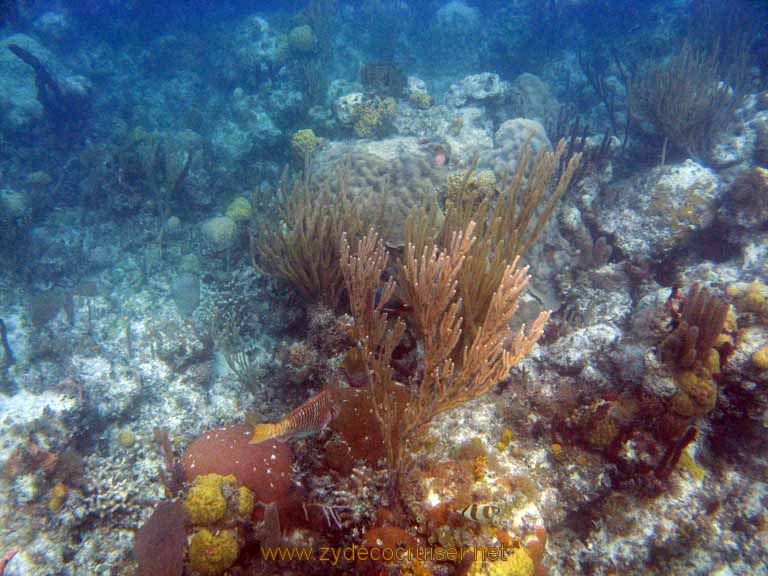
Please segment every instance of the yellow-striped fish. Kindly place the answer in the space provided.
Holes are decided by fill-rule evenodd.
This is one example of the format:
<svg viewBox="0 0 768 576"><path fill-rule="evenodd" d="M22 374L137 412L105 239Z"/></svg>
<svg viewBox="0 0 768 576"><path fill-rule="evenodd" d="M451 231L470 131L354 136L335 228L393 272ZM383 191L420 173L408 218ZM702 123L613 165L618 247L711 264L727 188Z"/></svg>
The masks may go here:
<svg viewBox="0 0 768 576"><path fill-rule="evenodd" d="M317 433L323 429L337 416L340 409L340 403L333 389L325 389L291 412L284 418L276 423L266 423L254 424L253 436L248 443L255 444L274 438Z"/></svg>
<svg viewBox="0 0 768 576"><path fill-rule="evenodd" d="M494 504L480 504L474 503L463 508L460 513L463 517L482 524L492 524L495 519L501 514L501 508Z"/></svg>

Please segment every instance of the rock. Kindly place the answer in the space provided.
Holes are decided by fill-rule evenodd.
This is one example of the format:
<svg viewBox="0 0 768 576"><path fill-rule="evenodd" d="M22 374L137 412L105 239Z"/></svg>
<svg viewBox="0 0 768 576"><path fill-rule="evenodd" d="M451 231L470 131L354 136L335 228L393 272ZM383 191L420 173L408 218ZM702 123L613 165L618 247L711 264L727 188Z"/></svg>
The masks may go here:
<svg viewBox="0 0 768 576"><path fill-rule="evenodd" d="M361 92L355 92L353 93L338 97L335 101L333 106L336 117L340 124L346 126L351 126L354 121L354 116L356 108L362 104L364 99L364 94Z"/></svg>
<svg viewBox="0 0 768 576"><path fill-rule="evenodd" d="M256 72L262 74L268 72L270 67L278 60L280 54L278 37L271 29L267 20L258 16L253 16L242 21L232 36L232 43L235 59L235 65L240 74L247 74L252 75Z"/></svg>
<svg viewBox="0 0 768 576"><path fill-rule="evenodd" d="M142 379L139 371L110 361L103 357L92 357L75 355L72 359L72 365L78 372L86 395L90 399L99 418L111 420L125 415L131 411L142 392Z"/></svg>
<svg viewBox="0 0 768 576"><path fill-rule="evenodd" d="M468 27L473 28L479 25L481 14L478 8L469 6L461 0L451 0L438 9L435 16L437 24L441 29L452 31L464 30Z"/></svg>
<svg viewBox="0 0 768 576"><path fill-rule="evenodd" d="M230 119L224 120L217 124L212 136L211 142L217 154L223 162L230 164L236 164L254 147L254 140L264 146L268 146L276 143L282 134L272 121L268 114L261 109L249 110L242 108L239 115L238 122Z"/></svg>
<svg viewBox="0 0 768 576"><path fill-rule="evenodd" d="M718 212L718 218L730 226L740 229L744 229L747 233L751 230L761 228L768 220L768 168L754 167L739 174L729 188L725 196L724 201Z"/></svg>
<svg viewBox="0 0 768 576"><path fill-rule="evenodd" d="M662 340L671 329L666 323L669 317L666 307L672 289L660 287L646 293L640 298L631 315L631 332L633 337L651 346Z"/></svg>
<svg viewBox="0 0 768 576"><path fill-rule="evenodd" d="M407 79L406 94L410 96L411 94L416 93L428 93L429 91L427 85L425 81L417 77L413 76L408 76Z"/></svg>
<svg viewBox="0 0 768 576"><path fill-rule="evenodd" d="M16 445L14 438L19 432L26 437L35 427L41 424L49 424L70 417L77 409L77 401L73 398L57 392L49 391L44 391L39 394L34 394L27 390L21 390L13 396L0 395L0 440L0 461L5 462L11 454Z"/></svg>
<svg viewBox="0 0 768 576"><path fill-rule="evenodd" d="M508 83L501 80L497 74L486 72L479 74L467 76L459 82L451 85L445 99L446 105L456 107L475 104L486 105L502 102L510 88Z"/></svg>
<svg viewBox="0 0 768 576"><path fill-rule="evenodd" d="M661 398L670 398L679 392L679 388L670 371L666 366L661 363L655 350L648 350L643 357L642 386L643 390L652 397Z"/></svg>
<svg viewBox="0 0 768 576"><path fill-rule="evenodd" d="M59 81L59 85L62 95L62 99L66 106L68 119L84 120L90 111L92 102L92 96L93 86L91 81L86 77L79 75L72 75L64 78Z"/></svg>
<svg viewBox="0 0 768 576"><path fill-rule="evenodd" d="M69 32L71 28L71 21L66 12L62 11L47 11L40 16L34 21L33 25L36 35L47 38L51 40L58 41L62 40Z"/></svg>
<svg viewBox="0 0 768 576"><path fill-rule="evenodd" d="M718 203L722 194L719 178L713 171L689 159L681 164L653 168L607 188L606 206L596 220L600 233L612 235L618 248L629 258L645 261L666 253L688 241L695 232L702 230L713 222Z"/></svg>
<svg viewBox="0 0 768 576"><path fill-rule="evenodd" d="M15 34L0 42L0 112L0 125L5 125L12 130L23 130L29 128L32 123L42 118L46 111L38 99L37 81L34 69L9 50L9 46L15 45L37 58L50 74L58 85L60 90L60 98L53 101L52 107L55 111L55 121L59 122L76 123L84 119L91 107L92 84L86 77L78 75L68 75L58 63L50 52L35 40L23 34Z"/></svg>
<svg viewBox="0 0 768 576"><path fill-rule="evenodd" d="M552 94L548 85L538 76L528 73L523 73L515 79L510 89L510 97L516 116L537 120L538 122L545 123L549 120L556 120L559 113L560 106L557 100Z"/></svg>
<svg viewBox="0 0 768 576"><path fill-rule="evenodd" d="M735 166L748 167L753 157L760 162L761 131L768 120L768 110L761 109L758 95L749 95L735 113L735 120L728 125L725 129L715 134L709 151L708 160L713 167L719 170L723 170Z"/></svg>

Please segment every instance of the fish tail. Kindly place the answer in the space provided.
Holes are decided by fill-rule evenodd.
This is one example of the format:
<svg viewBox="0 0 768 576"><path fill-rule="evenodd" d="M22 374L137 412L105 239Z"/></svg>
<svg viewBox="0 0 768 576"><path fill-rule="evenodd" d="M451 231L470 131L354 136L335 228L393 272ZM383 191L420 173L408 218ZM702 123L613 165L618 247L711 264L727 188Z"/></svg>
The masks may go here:
<svg viewBox="0 0 768 576"><path fill-rule="evenodd" d="M248 444L256 444L273 438L277 435L274 424L266 423L254 425L253 434Z"/></svg>

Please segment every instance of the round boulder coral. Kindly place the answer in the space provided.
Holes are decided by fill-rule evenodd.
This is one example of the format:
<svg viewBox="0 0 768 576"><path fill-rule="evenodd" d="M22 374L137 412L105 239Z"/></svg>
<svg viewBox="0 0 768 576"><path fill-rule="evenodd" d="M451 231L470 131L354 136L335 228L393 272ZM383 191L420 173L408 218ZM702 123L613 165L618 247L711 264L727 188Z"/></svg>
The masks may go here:
<svg viewBox="0 0 768 576"><path fill-rule="evenodd" d="M229 205L226 212L226 216L236 222L247 222L251 217L252 210L251 205L248 199L242 196L239 196L232 201Z"/></svg>
<svg viewBox="0 0 768 576"><path fill-rule="evenodd" d="M322 139L316 136L312 129L301 129L294 133L291 140L291 148L296 157L302 160L306 158L311 157L322 143Z"/></svg>
<svg viewBox="0 0 768 576"><path fill-rule="evenodd" d="M309 53L315 50L317 42L314 32L309 25L303 25L292 28L288 35L288 41L291 51L298 53Z"/></svg>
<svg viewBox="0 0 768 576"><path fill-rule="evenodd" d="M196 525L203 525L217 522L223 519L227 511L227 502L222 490L222 485L226 482L235 483L234 476L226 477L216 474L208 474L196 477L184 503L185 510L190 521Z"/></svg>
<svg viewBox="0 0 768 576"><path fill-rule="evenodd" d="M207 240L213 244L218 249L222 250L228 248L233 244L237 231L237 226L235 221L231 218L227 216L217 216L209 219L204 222L202 226L202 231Z"/></svg>
<svg viewBox="0 0 768 576"><path fill-rule="evenodd" d="M206 529L201 529L192 535L189 545L189 567L192 572L204 576L220 576L234 564L239 554L239 549L235 532L231 530L225 530L217 534L213 533Z"/></svg>

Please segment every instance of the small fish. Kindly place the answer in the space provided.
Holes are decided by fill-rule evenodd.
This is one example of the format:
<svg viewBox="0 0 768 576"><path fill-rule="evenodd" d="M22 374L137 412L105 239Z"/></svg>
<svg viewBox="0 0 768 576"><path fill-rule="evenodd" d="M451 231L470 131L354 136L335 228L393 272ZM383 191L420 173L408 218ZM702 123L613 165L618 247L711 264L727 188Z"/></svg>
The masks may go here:
<svg viewBox="0 0 768 576"><path fill-rule="evenodd" d="M325 389L288 414L285 418L276 423L266 423L254 424L253 436L248 443L256 444L273 438L312 434L321 431L338 415L340 408L340 403L333 389Z"/></svg>
<svg viewBox="0 0 768 576"><path fill-rule="evenodd" d="M394 297L382 305L382 309L385 313L403 316L409 315L412 311L412 307L396 297ZM378 288L374 295L374 304L378 306L381 301L382 289Z"/></svg>
<svg viewBox="0 0 768 576"><path fill-rule="evenodd" d="M501 508L494 504L480 504L474 503L463 508L460 512L461 515L466 518L482 524L492 524L495 519L501 514Z"/></svg>

